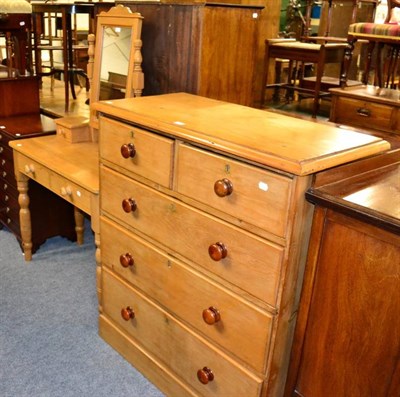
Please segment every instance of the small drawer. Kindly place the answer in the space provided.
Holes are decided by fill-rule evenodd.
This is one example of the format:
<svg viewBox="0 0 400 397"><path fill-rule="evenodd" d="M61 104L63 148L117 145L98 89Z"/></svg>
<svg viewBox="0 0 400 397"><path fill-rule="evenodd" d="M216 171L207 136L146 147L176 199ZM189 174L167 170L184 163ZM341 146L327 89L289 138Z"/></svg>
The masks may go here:
<svg viewBox="0 0 400 397"><path fill-rule="evenodd" d="M217 155L180 143L178 153L178 163L176 189L181 193L223 212L270 232L280 237L285 237L288 219L288 211L291 194L291 179L287 177L255 167L244 164L225 157Z"/></svg>
<svg viewBox="0 0 400 397"><path fill-rule="evenodd" d="M205 269L223 278L233 284L272 305L276 306L284 248L281 247L198 210L142 184L104 167L100 169L102 185L101 198L103 213L107 213L156 240L161 244L176 252Z"/></svg>
<svg viewBox="0 0 400 397"><path fill-rule="evenodd" d="M18 171L26 175L32 179L37 181L40 184L46 187L46 188L50 188L50 175L51 171L48 168L44 167L39 163L22 154L15 152L14 160L17 167Z"/></svg>
<svg viewBox="0 0 400 397"><path fill-rule="evenodd" d="M273 321L273 316L247 303L192 269L151 245L142 239L128 232L106 218L102 218L101 223L101 255L102 265L108 267L131 284L143 291L169 310L223 347L246 362L259 372L264 372Z"/></svg>
<svg viewBox="0 0 400 397"><path fill-rule="evenodd" d="M126 333L145 349L171 369L177 376L203 396L255 396L260 394L263 380L237 364L230 358L191 331L136 290L114 277L106 269L102 272L103 300L103 313L110 318ZM200 382L197 371L201 371L205 383ZM205 367L211 371L207 377L207 371Z"/></svg>
<svg viewBox="0 0 400 397"><path fill-rule="evenodd" d="M16 206L14 202L7 204L9 203L0 202L0 221L5 225L13 232L18 236L20 235L19 214L19 207L18 202Z"/></svg>
<svg viewBox="0 0 400 397"><path fill-rule="evenodd" d="M0 156L0 177L1 177L6 180L11 181L15 181L14 172L14 165L13 160L6 157Z"/></svg>
<svg viewBox="0 0 400 397"><path fill-rule="evenodd" d="M174 141L145 131L135 127L102 117L100 118L100 155L103 159L165 187L171 187L173 156Z"/></svg>
<svg viewBox="0 0 400 397"><path fill-rule="evenodd" d="M69 143L73 143L86 142L91 140L89 123L89 119L85 117L81 116L70 116L66 117L55 119L56 127L57 134L65 138Z"/></svg>
<svg viewBox="0 0 400 397"><path fill-rule="evenodd" d="M55 173L51 173L50 178L50 184L49 188L54 192L73 205L88 214L91 214L91 200L92 194L87 190Z"/></svg>
<svg viewBox="0 0 400 397"><path fill-rule="evenodd" d="M369 102L358 99L343 97L336 97L334 104L334 113L331 118L332 122L343 124L369 129L373 129L391 132L398 130L400 126L399 121L398 109L392 106Z"/></svg>
<svg viewBox="0 0 400 397"><path fill-rule="evenodd" d="M89 214L91 213L91 196L90 192L78 185L68 180L31 159L19 153L18 152L16 159L18 166L18 170L48 189L52 191L81 210Z"/></svg>

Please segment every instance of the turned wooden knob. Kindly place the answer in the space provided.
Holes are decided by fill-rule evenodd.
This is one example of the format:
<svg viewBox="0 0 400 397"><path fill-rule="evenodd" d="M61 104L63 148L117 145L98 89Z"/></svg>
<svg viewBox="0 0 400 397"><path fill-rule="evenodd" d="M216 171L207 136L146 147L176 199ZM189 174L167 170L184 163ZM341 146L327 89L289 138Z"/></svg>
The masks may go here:
<svg viewBox="0 0 400 397"><path fill-rule="evenodd" d="M120 264L125 268L127 268L134 265L134 261L133 256L129 253L124 254L120 255Z"/></svg>
<svg viewBox="0 0 400 397"><path fill-rule="evenodd" d="M122 202L122 206L123 210L127 213L133 212L137 209L137 205L135 200L131 198L127 198L129 199L124 199Z"/></svg>
<svg viewBox="0 0 400 397"><path fill-rule="evenodd" d="M27 163L24 168L26 173L33 173L35 172L35 168L33 164L28 165Z"/></svg>
<svg viewBox="0 0 400 397"><path fill-rule="evenodd" d="M219 261L227 256L228 251L227 250L226 246L221 242L217 242L217 243L210 245L209 248L208 253L209 251L209 256L215 261Z"/></svg>
<svg viewBox="0 0 400 397"><path fill-rule="evenodd" d="M212 325L218 322L221 318L220 313L218 309L212 306L207 309L203 310L202 317L203 315L203 319L207 324Z"/></svg>
<svg viewBox="0 0 400 397"><path fill-rule="evenodd" d="M122 157L127 158L125 159L132 158L136 155L136 150L134 144L130 143L126 144L123 144L121 147L121 153Z"/></svg>
<svg viewBox="0 0 400 397"><path fill-rule="evenodd" d="M212 371L208 367L204 367L203 369L198 370L197 375L198 378L200 382L204 384L208 384L209 382L214 380L214 375Z"/></svg>
<svg viewBox="0 0 400 397"><path fill-rule="evenodd" d="M233 186L232 182L229 179L225 178L215 182L214 187L214 191L217 196L221 197L225 197L230 195L233 191Z"/></svg>
<svg viewBox="0 0 400 397"><path fill-rule="evenodd" d="M72 194L72 190L70 186L65 186L67 187L61 187L61 195L64 196L71 196Z"/></svg>
<svg viewBox="0 0 400 397"><path fill-rule="evenodd" d="M135 314L132 308L128 306L127 307L122 309L121 311L121 315L124 320L127 321L128 321L134 318L135 316Z"/></svg>

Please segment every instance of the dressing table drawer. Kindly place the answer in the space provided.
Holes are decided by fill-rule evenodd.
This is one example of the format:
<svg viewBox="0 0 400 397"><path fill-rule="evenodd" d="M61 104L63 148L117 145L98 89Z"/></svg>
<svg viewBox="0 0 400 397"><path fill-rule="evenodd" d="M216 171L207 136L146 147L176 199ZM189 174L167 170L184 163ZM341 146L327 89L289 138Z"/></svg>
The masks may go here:
<svg viewBox="0 0 400 397"><path fill-rule="evenodd" d="M52 191L81 210L87 213L91 213L91 193L87 191L87 190L56 173L43 166L39 163L19 153L16 153L15 161L18 165L18 170L48 189Z"/></svg>
<svg viewBox="0 0 400 397"><path fill-rule="evenodd" d="M100 141L100 153L103 159L119 166L127 170L165 187L170 187L171 183L172 171L174 141L170 139L153 134L138 128L103 117L99 120L101 125L100 132L101 136Z"/></svg>
<svg viewBox="0 0 400 397"><path fill-rule="evenodd" d="M103 212L116 218L121 222L151 237L209 272L219 276L254 296L268 303L272 306L276 305L284 249L283 248L191 207L179 201L104 167L100 169L102 182L101 199ZM251 273L247 266L251 262ZM123 209L123 204L126 208L127 212Z"/></svg>
<svg viewBox="0 0 400 397"><path fill-rule="evenodd" d="M117 324L120 328L151 354L166 365L180 378L189 385L201 396L244 396L257 395L261 392L262 380L235 362L215 347L213 343L209 343L200 337L140 293L112 275L107 269L103 267L103 284L104 314ZM205 379L206 384L199 382L197 373L200 369L204 375L205 367L211 370L213 378Z"/></svg>

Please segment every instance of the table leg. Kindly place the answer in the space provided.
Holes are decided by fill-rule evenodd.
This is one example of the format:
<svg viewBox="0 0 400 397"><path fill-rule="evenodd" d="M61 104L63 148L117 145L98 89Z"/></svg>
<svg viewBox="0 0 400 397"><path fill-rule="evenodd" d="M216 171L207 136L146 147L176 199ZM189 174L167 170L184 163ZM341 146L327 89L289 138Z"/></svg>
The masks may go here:
<svg viewBox="0 0 400 397"><path fill-rule="evenodd" d="M65 99L65 110L68 111L69 107L69 60L68 58L69 54L68 45L69 45L67 37L68 33L68 21L69 16L64 8L62 11L62 16L63 38L63 51L64 73L64 77Z"/></svg>
<svg viewBox="0 0 400 397"><path fill-rule="evenodd" d="M30 262L32 258L32 239L31 216L29 206L28 184L29 178L25 175L21 173L17 173L16 177L17 181L17 186L19 193L18 201L20 206L20 210L19 214L20 218L20 226L22 242L22 247L24 252L25 260Z"/></svg>
<svg viewBox="0 0 400 397"><path fill-rule="evenodd" d="M77 244L81 246L84 242L84 214L81 210L74 206L75 232L76 230L77 240Z"/></svg>

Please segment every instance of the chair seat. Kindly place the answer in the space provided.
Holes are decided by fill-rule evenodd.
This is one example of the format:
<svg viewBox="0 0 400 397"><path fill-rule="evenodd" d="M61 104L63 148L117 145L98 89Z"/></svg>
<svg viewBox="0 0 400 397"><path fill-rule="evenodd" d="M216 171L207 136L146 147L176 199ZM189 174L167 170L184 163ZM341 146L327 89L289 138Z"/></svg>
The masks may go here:
<svg viewBox="0 0 400 397"><path fill-rule="evenodd" d="M311 51L313 50L315 51L319 51L323 45L326 49L333 49L344 48L346 44L340 43L327 43L325 44L295 41L292 42L281 42L271 43L272 48L273 47L277 47L277 46L282 48L295 49L307 50Z"/></svg>
<svg viewBox="0 0 400 397"><path fill-rule="evenodd" d="M356 36L372 38L378 39L381 38L386 38L390 37L391 40L400 40L400 25L396 24L387 24L365 23L356 23L349 26L348 34L352 36Z"/></svg>

